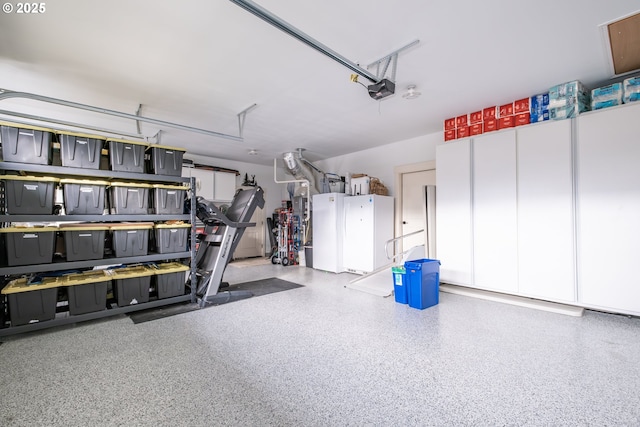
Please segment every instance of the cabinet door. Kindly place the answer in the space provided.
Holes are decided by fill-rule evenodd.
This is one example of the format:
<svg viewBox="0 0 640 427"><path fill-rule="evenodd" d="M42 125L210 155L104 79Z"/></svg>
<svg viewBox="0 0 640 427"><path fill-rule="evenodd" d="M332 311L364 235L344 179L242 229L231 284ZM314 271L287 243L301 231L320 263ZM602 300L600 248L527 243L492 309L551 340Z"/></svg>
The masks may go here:
<svg viewBox="0 0 640 427"><path fill-rule="evenodd" d="M518 274L519 294L558 301L575 302L573 192L572 158L571 137L572 133L570 120L563 120L517 128L517 148Z"/></svg>
<svg viewBox="0 0 640 427"><path fill-rule="evenodd" d="M203 169L199 169L191 168L191 177L195 177L196 195L201 196L207 200L211 201L215 200L214 193L214 178L213 171Z"/></svg>
<svg viewBox="0 0 640 427"><path fill-rule="evenodd" d="M264 210L260 208L256 208L249 222L257 224L252 227L247 227L244 231L242 236L238 243L233 255L234 259L239 258L244 258L264 256L265 252L264 248L265 228L265 219Z"/></svg>
<svg viewBox="0 0 640 427"><path fill-rule="evenodd" d="M440 277L443 282L468 286L472 286L472 226L471 203L471 143L469 138L436 146L436 257L441 261Z"/></svg>
<svg viewBox="0 0 640 427"><path fill-rule="evenodd" d="M591 113L578 117L577 164L577 184L578 300L586 305L605 308L636 315L640 315L640 287L638 283L638 256L640 252L640 133L640 105L630 105Z"/></svg>
<svg viewBox="0 0 640 427"><path fill-rule="evenodd" d="M374 255L373 204L370 200L369 195L359 196L345 197L344 204L344 223L343 246L343 264L344 268L350 271L361 272L371 272L374 268Z"/></svg>
<svg viewBox="0 0 640 427"><path fill-rule="evenodd" d="M473 261L474 287L511 293L518 293L517 221L516 178L516 142L515 129L481 136L473 139Z"/></svg>
<svg viewBox="0 0 640 427"><path fill-rule="evenodd" d="M216 201L224 201L228 202L233 200L236 190L236 177L235 173L219 172L216 171L214 174L214 196Z"/></svg>

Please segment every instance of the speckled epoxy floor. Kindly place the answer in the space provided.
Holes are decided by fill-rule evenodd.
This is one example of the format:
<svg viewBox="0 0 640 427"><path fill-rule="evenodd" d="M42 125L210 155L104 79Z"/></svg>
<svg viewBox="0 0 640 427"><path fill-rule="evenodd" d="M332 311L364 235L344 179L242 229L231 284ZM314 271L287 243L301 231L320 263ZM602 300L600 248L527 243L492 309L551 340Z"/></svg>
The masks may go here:
<svg viewBox="0 0 640 427"><path fill-rule="evenodd" d="M640 319L590 312L576 318L442 292L440 304L421 312L387 299L344 288L350 275L335 275L300 267L267 266L240 268L229 266L225 279L233 283L274 276L307 285L300 288L135 325L125 316L4 339L0 349L0 426L514 426L640 426Z"/></svg>

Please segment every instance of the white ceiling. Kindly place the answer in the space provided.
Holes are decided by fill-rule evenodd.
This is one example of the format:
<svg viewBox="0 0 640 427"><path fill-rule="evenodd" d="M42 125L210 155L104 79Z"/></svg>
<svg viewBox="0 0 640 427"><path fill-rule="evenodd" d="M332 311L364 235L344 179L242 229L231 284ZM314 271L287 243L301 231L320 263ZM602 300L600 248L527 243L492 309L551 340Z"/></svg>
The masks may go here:
<svg viewBox="0 0 640 427"><path fill-rule="evenodd" d="M315 161L443 130L443 119L545 91L552 85L576 79L591 87L612 78L606 49L599 25L640 10L639 0L589 0L485 1L413 0L379 2L368 0L327 0L319 1L257 0L258 4L352 61L364 66L419 38L419 44L399 54L395 95L382 101L371 100L363 86L350 82L351 71L252 15L227 0L109 0L102 1L56 0L45 2L46 12L36 15L0 13L0 88L28 92L134 114L141 103L144 116L239 136L237 114L254 103L258 106L246 115L243 143L164 127L160 143L184 148L191 153L260 164L271 164L273 158L296 147L308 148L305 157ZM32 101L11 99L0 102L0 108L113 128L123 132L136 132L135 122ZM401 94L412 83L423 95L415 100L402 99ZM151 138L160 127L142 123L142 134ZM260 155L248 156L248 149L257 149Z"/></svg>

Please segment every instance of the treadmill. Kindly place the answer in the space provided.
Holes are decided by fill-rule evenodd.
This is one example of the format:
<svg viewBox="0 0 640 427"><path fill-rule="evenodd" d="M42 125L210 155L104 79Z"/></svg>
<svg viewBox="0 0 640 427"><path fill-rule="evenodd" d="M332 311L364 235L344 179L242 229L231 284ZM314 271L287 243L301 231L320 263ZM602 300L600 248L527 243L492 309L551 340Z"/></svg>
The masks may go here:
<svg viewBox="0 0 640 427"><path fill-rule="evenodd" d="M258 206L263 209L265 202L263 189L257 186L248 190L241 189L237 191L229 208L224 213L210 201L197 196L196 216L204 223L204 233L199 240L199 246L196 253L196 262L197 294L200 298L201 308L207 304L220 304L241 299L252 297L253 293L243 290L232 290L220 291L223 276L226 268L246 228L255 226L257 224L248 222Z"/></svg>

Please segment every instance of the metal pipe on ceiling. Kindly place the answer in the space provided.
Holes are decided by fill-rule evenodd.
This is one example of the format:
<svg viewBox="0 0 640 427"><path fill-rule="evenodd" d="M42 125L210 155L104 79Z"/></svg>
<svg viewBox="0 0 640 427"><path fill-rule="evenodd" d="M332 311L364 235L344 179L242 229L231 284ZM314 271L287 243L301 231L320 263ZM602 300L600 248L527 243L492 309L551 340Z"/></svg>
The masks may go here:
<svg viewBox="0 0 640 427"><path fill-rule="evenodd" d="M359 75L369 80L374 83L378 83L381 79L372 73L362 68L356 64L293 26L250 0L230 0L230 1L268 23L325 55Z"/></svg>
<svg viewBox="0 0 640 427"><path fill-rule="evenodd" d="M243 138L231 135L170 122L121 112L69 101L23 92L17 92L0 88L0 101L9 98L19 98L28 99L55 104L88 111L129 119L136 121L142 121L162 126L170 127L190 132L203 134L216 137L242 142Z"/></svg>
<svg viewBox="0 0 640 427"><path fill-rule="evenodd" d="M0 115L4 115L38 121L39 122L43 122L50 123L77 128L85 129L116 135L121 137L125 136L135 138L145 139L144 135L120 131L113 130L79 123L66 121L44 117L0 109ZM20 123L24 125L29 123Z"/></svg>

